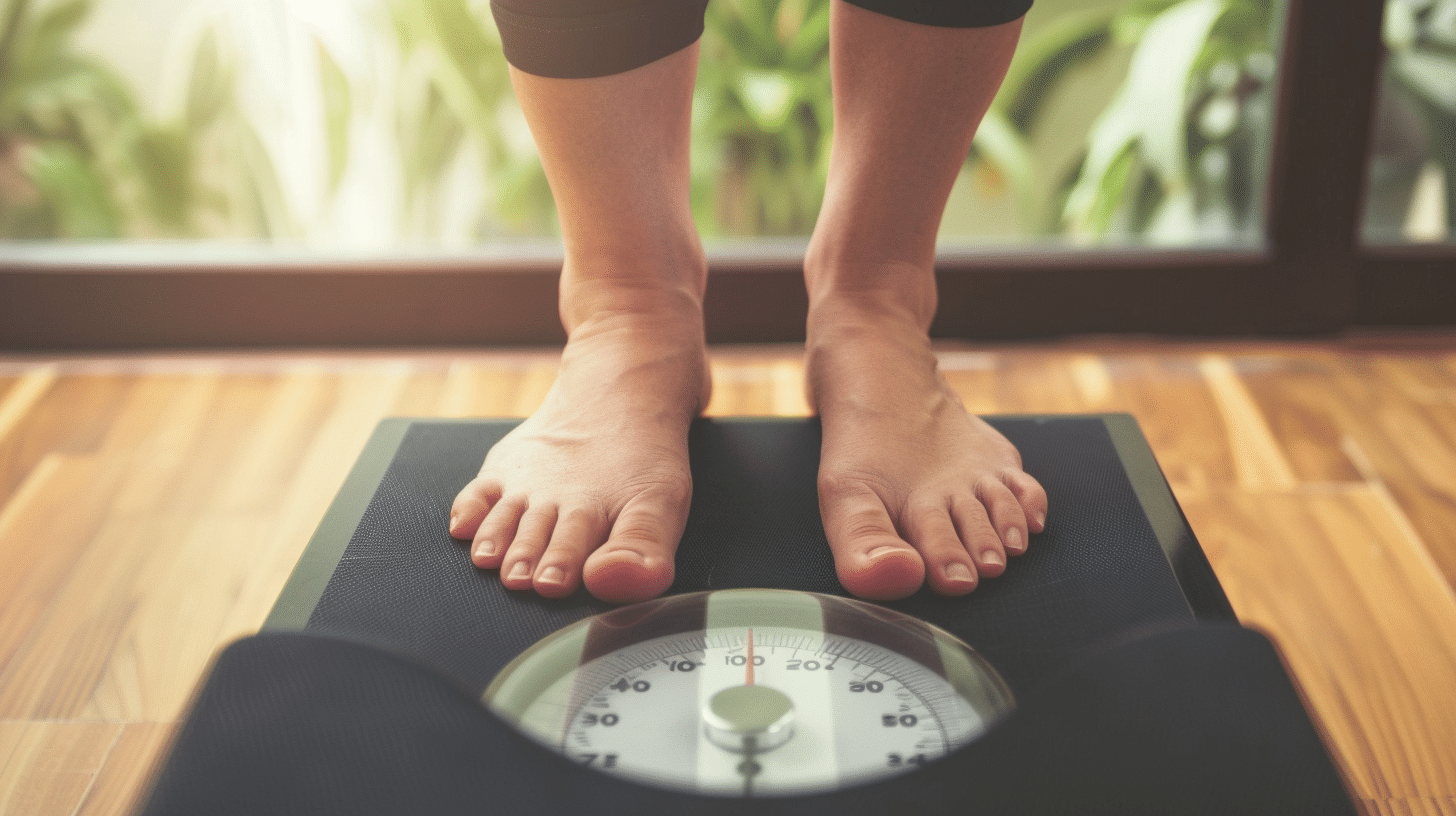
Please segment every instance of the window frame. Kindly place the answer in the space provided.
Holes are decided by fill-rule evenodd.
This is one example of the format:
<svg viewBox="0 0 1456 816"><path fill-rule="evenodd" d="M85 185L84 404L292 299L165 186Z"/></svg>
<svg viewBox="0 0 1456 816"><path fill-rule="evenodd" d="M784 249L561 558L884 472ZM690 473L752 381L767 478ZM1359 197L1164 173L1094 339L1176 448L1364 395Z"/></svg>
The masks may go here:
<svg viewBox="0 0 1456 816"><path fill-rule="evenodd" d="M1456 245L1361 246L1360 224L1382 58L1381 31L1383 0L1289 0L1284 31L1262 246L1221 248L1035 248L999 251L942 251L936 261L941 304L931 333L936 337L1002 341L1090 333L1311 335L1364 327L1456 325ZM557 314L558 255L385 259L255 259L205 261L152 258L70 259L64 251L40 258L7 258L0 245L0 349L13 351L273 347L452 347L559 344L564 338ZM706 308L707 338L716 343L801 341L806 303L800 264L802 243L747 242L711 252Z"/></svg>

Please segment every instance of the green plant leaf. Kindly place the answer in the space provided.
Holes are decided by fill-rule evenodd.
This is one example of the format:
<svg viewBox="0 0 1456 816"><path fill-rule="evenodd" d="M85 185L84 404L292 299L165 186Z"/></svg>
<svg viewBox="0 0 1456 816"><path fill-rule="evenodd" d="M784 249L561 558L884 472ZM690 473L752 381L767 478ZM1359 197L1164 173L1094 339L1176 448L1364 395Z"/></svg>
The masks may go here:
<svg viewBox="0 0 1456 816"><path fill-rule="evenodd" d="M1159 14L1148 26L1133 55L1129 73L1118 94L1096 122L1089 137L1088 154L1079 179L1069 195L1065 215L1069 223L1085 226L1110 224L1110 220L1094 214L1110 212L1109 205L1098 203L1101 197L1126 188L1124 183L1108 183L1114 165L1127 150L1136 148L1170 194L1189 187L1186 120L1191 73L1212 28L1226 8L1225 0L1184 0Z"/></svg>
<svg viewBox="0 0 1456 816"><path fill-rule="evenodd" d="M224 64L215 30L209 29L202 36L193 55L185 111L185 120L191 129L200 130L210 125L233 96L234 82L231 69Z"/></svg>
<svg viewBox="0 0 1456 816"><path fill-rule="evenodd" d="M75 31L89 14L91 5L90 0L63 0L50 4L41 4L41 10L35 15L25 14L25 7L35 8L29 3L22 3L20 23L15 31L14 63L5 67L15 70L25 63L49 63L71 53L69 42Z"/></svg>
<svg viewBox="0 0 1456 816"><path fill-rule="evenodd" d="M1456 60L1440 55L1431 54L1421 50L1411 50L1394 55L1391 61L1392 71L1413 93L1427 100L1437 108L1456 116Z"/></svg>
<svg viewBox="0 0 1456 816"><path fill-rule="evenodd" d="M269 151L253 125L245 120L237 123L236 142L242 167L242 174L257 234L266 238L293 238L300 236L300 231L291 213Z"/></svg>
<svg viewBox="0 0 1456 816"><path fill-rule="evenodd" d="M822 67L828 55L830 31L830 4L825 0L814 0L809 5L806 15L795 36L788 43L782 59L784 67L802 71L816 71Z"/></svg>
<svg viewBox="0 0 1456 816"><path fill-rule="evenodd" d="M349 133L352 116L352 100L348 79L321 41L316 38L315 43L324 108L324 120L329 156L329 190L336 190L347 166L349 154Z"/></svg>
<svg viewBox="0 0 1456 816"><path fill-rule="evenodd" d="M1450 98L1456 92L1443 83L1443 79L1456 75L1456 60L1427 53L1412 61L1420 52L1407 52L1396 55L1392 62L1392 76L1397 86L1410 102L1420 119L1422 128L1427 140L1430 157L1444 169L1448 233L1456 236L1456 107Z"/></svg>
<svg viewBox="0 0 1456 816"><path fill-rule="evenodd" d="M178 234L189 234L196 200L192 170L192 147L188 133L180 127L168 128L146 127L139 135L133 148L132 159L138 171L137 175L145 188L145 198L149 210L163 228Z"/></svg>
<svg viewBox="0 0 1456 816"><path fill-rule="evenodd" d="M104 179L86 159L69 144L53 143L28 150L24 160L24 170L27 176L42 192L55 212L63 237L85 239L115 238L121 235L121 216Z"/></svg>
<svg viewBox="0 0 1456 816"><path fill-rule="evenodd" d="M1003 106L1010 121L1021 130L1030 130L1046 101L1061 79L1077 67L1099 56L1112 43L1111 24L1114 14L1111 10L1095 9L1075 12L1058 17L1039 34L1021 43L999 91L997 104Z"/></svg>

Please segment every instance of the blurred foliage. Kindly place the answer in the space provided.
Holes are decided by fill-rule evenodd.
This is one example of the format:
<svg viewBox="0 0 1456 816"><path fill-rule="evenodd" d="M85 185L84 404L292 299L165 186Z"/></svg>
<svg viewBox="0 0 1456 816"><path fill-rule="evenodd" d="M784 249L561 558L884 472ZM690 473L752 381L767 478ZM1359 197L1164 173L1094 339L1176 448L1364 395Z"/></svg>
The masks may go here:
<svg viewBox="0 0 1456 816"><path fill-rule="evenodd" d="M716 0L708 5L694 103L693 198L700 228L707 234L750 235L803 235L811 231L821 203L828 163L832 117L829 56L829 0Z"/></svg>
<svg viewBox="0 0 1456 816"><path fill-rule="evenodd" d="M555 213L549 189L527 127L513 95L498 33L483 3L473 7L464 0L388 0L390 20L403 65L397 93L396 129L404 173L406 208L418 231L427 232L444 197L439 194L462 151L475 151L490 187L488 205L475 219L480 237L504 234L538 235L556 232Z"/></svg>
<svg viewBox="0 0 1456 816"><path fill-rule="evenodd" d="M208 35L194 57L185 113L178 122L148 122L128 88L112 71L75 51L73 39L93 7L91 0L59 0L45 4L27 0L6 0L0 34L0 237L26 239L114 239L126 237L180 237L231 233L268 236L284 232L287 219L267 152L248 121L231 105L235 75L221 55L216 38ZM219 218L230 224L226 230L217 228Z"/></svg>
<svg viewBox="0 0 1456 816"><path fill-rule="evenodd" d="M694 106L692 200L700 229L706 234L764 235L805 233L817 215L827 165L830 113L828 50L828 0L716 0L708 8ZM428 224L450 170L463 151L476 151L491 185L489 206L479 219L481 237L502 233L531 235L555 232L555 213L548 187L526 125L513 96L498 34L483 3L473 6L462 0L390 0L391 20L403 60L397 123L408 207L415 221Z"/></svg>
<svg viewBox="0 0 1456 816"><path fill-rule="evenodd" d="M228 38L213 27L203 33L193 52L182 119L173 126L185 140L173 160L194 166L189 188L179 188L175 194L188 202L191 216L188 225L191 234L212 237L247 238L295 238L301 234L284 197L272 156L253 121L238 102L239 69ZM347 156L341 154L343 139L339 131L348 127L348 94L337 86L343 76L324 77L324 116L331 121L331 177L335 185ZM322 71L337 70L321 44L316 44Z"/></svg>
<svg viewBox="0 0 1456 816"><path fill-rule="evenodd" d="M1418 178L1430 161L1438 165L1444 178L1446 236L1456 238L1456 0L1386 0L1383 37L1387 52L1383 109L1372 160L1370 223L1379 238L1400 237L1400 228Z"/></svg>
<svg viewBox="0 0 1456 816"><path fill-rule="evenodd" d="M1257 227L1274 87L1273 32L1276 0L1130 0L1109 11L1090 6L1059 16L1026 40L976 138L968 166L993 173L1021 204L1023 218L1035 231L1076 236L1141 235L1156 241L1225 236ZM91 0L0 0L0 234L24 237L174 235L293 237L301 231L287 205L264 140L239 103L239 45L215 29L203 35L192 56L187 103L175 122L149 124L117 77L72 49L73 34L88 12ZM382 34L398 51L401 69L387 89L354 85L320 40L316 57L329 191L337 192L351 162L350 135L363 99L390 107L402 174L406 233L426 236L461 199L450 192L464 174L486 186L467 219L476 238L556 233L552 198L526 125L514 99L499 38L484 0L379 0L385 12ZM832 124L828 0L714 0L708 7L694 106L692 201L700 229L708 235L804 235L812 229L823 195ZM1389 0L1400 20L1386 25L1395 76L1423 120L1427 142L1451 173L1456 113L1456 0ZM1087 135L1080 157L1065 179L1040 179L1030 145L1058 93L1086 66L1109 54L1130 54L1130 71Z"/></svg>
<svg viewBox="0 0 1456 816"><path fill-rule="evenodd" d="M1182 241L1199 234L1225 235L1255 222L1268 135L1274 64L1270 51L1274 0L1131 0L1113 12L1090 10L1065 15L1021 46L1022 53L978 132L969 163L991 169L1020 202L1023 218L1040 231L1089 237L1129 233ZM716 0L708 6L694 104L692 199L700 230L707 235L804 235L811 230L821 204L833 124L829 58L829 0ZM512 98L498 38L483 6L473 9L463 0L392 0L396 30L407 63L398 124L412 206L426 219L431 195L460 149L478 149L492 181L496 216L514 232L539 234L555 227L550 195ZM1031 212L1036 196L1030 137L1058 86L1109 49L1131 49L1133 69L1089 135L1083 160L1053 195L1051 213Z"/></svg>
<svg viewBox="0 0 1456 816"><path fill-rule="evenodd" d="M190 167L185 155L186 140L178 131L145 123L129 91L111 71L73 51L72 37L91 9L89 0L66 0L40 6L30 0L8 0L0 6L0 164L0 237L104 239L141 231L179 233L187 230L191 202L188 198Z"/></svg>
<svg viewBox="0 0 1456 816"><path fill-rule="evenodd" d="M1131 0L1115 12L1071 14L1023 47L1029 54L1007 80L1002 96L1007 117L1022 133L1032 130L1057 85L1079 66L1116 47L1133 49L1127 76L1088 134L1084 155L1074 173L1061 183L1048 231L1062 231L1077 239L1114 235L1142 235L1154 241L1187 241L1201 236L1219 238L1256 228L1270 137L1275 66L1272 48L1275 0Z"/></svg>

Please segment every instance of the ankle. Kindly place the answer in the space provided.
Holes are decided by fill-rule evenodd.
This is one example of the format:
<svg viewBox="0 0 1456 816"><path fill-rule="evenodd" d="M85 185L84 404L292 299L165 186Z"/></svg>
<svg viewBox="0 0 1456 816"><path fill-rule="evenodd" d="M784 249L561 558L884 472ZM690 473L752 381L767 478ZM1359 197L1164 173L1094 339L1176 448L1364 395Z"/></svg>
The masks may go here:
<svg viewBox="0 0 1456 816"><path fill-rule="evenodd" d="M702 333L702 308L707 272L705 259L699 247L695 253L660 260L614 254L582 259L576 257L568 258L561 277L559 308L561 319L570 337L604 322L627 322L637 324L696 328L698 334Z"/></svg>
<svg viewBox="0 0 1456 816"><path fill-rule="evenodd" d="M812 245L805 259L805 278L809 299L809 324L811 332L817 322L838 323L847 320L869 320L876 323L908 321L926 333L937 309L937 293L933 263L921 264L877 255L858 257L842 249L836 252L826 252Z"/></svg>
<svg viewBox="0 0 1456 816"><path fill-rule="evenodd" d="M933 295L930 304L893 288L864 288L822 291L811 297L806 324L806 346L810 351L850 343L862 343L918 346L928 343L928 328L934 313Z"/></svg>

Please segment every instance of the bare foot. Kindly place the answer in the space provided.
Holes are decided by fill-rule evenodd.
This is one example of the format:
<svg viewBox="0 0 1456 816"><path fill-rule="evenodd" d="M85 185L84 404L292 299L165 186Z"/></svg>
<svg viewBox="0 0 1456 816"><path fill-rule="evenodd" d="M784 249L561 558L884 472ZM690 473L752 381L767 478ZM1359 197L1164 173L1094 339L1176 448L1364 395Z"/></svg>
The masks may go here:
<svg viewBox="0 0 1456 816"><path fill-rule="evenodd" d="M1001 575L1008 557L1025 552L1029 533L1043 530L1048 498L1040 485L1022 470L1019 453L1001 434L966 410L940 374L926 334L909 311L819 303L810 314L806 363L809 398L822 418L823 438L818 484L821 513L841 584L854 595L872 599L893 599L910 595L926 582L940 595L962 595L974 589L981 578Z"/></svg>
<svg viewBox="0 0 1456 816"><path fill-rule="evenodd" d="M700 314L690 309L658 309L642 313L613 310L586 319L571 331L556 381L541 408L493 447L478 474L455 498L450 523L451 536L471 539L471 558L477 567L500 570L502 584L511 589L532 589L549 598L569 595L583 582L593 595L615 603L642 600L660 595L673 581L675 551L685 526L692 490L687 448L688 425L707 403L710 387Z"/></svg>

